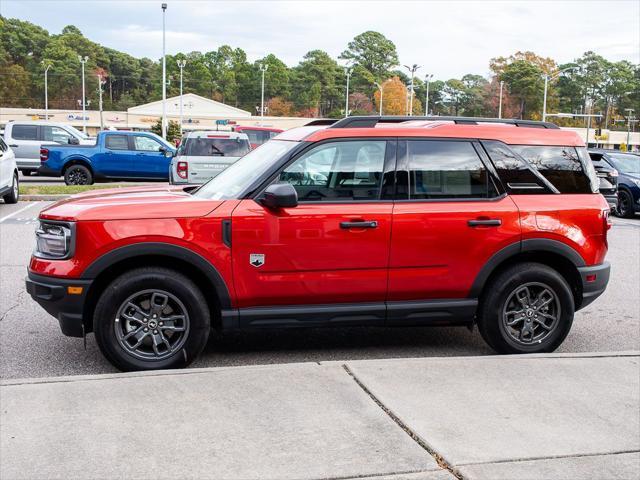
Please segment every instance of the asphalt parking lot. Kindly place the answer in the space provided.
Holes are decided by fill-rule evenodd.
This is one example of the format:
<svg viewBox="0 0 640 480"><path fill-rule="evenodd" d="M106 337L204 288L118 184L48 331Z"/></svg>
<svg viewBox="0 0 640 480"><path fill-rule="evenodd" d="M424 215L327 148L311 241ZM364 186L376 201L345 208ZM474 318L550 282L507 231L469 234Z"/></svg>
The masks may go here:
<svg viewBox="0 0 640 480"><path fill-rule="evenodd" d="M100 354L92 334L88 336L86 351L81 339L63 337L56 320L44 312L26 293L24 286L26 267L33 245L33 233L38 213L48 202L20 202L15 205L0 205L0 379L105 373L115 371ZM493 353L483 342L478 332L460 328L342 328L292 331L270 331L257 333L225 335L213 338L201 358L192 365L196 367L392 358L488 355ZM609 260L612 265L612 277L606 293L593 304L577 313L571 333L559 350L563 352L606 352L640 350L640 216L633 219L613 219L614 225L609 236Z"/></svg>

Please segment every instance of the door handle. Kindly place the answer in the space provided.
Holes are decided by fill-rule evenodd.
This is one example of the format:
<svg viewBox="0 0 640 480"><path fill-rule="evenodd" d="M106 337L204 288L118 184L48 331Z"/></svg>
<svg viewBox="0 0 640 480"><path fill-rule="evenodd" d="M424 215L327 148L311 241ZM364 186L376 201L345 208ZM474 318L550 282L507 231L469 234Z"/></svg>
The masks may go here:
<svg viewBox="0 0 640 480"><path fill-rule="evenodd" d="M474 220L470 220L467 222L469 227L484 226L500 226L502 222L501 223L501 219L476 219Z"/></svg>
<svg viewBox="0 0 640 480"><path fill-rule="evenodd" d="M340 223L340 228L344 229L359 228L377 228L379 222L375 221L345 221Z"/></svg>
<svg viewBox="0 0 640 480"><path fill-rule="evenodd" d="M20 145L12 144L8 146L12 147L10 148L18 148L19 146Z"/></svg>

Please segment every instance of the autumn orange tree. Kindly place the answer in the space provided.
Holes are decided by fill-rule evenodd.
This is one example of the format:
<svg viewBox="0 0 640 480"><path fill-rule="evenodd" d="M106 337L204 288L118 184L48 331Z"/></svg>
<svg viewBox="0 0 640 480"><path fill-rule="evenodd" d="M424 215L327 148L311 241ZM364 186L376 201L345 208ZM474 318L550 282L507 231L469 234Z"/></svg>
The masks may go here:
<svg viewBox="0 0 640 480"><path fill-rule="evenodd" d="M407 102L409 91L405 84L401 81L399 77L395 76L382 83L383 90L382 99L382 111L383 115L407 115ZM413 115L421 115L423 107L421 102L414 93L413 104ZM376 113L380 112L380 90L378 89L374 94Z"/></svg>

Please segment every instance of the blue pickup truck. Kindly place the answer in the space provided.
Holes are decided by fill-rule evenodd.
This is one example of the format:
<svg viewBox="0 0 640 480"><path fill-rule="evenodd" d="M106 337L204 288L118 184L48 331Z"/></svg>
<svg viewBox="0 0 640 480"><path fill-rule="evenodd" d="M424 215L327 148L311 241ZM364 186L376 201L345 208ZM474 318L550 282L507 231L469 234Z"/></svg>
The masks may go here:
<svg viewBox="0 0 640 480"><path fill-rule="evenodd" d="M98 134L95 145L43 145L40 150L41 167L37 170L39 175L48 176L64 176L66 185L88 185L97 181L120 180L155 180L160 181L169 179L169 166L176 149L160 137L152 133L143 132L103 131Z"/></svg>

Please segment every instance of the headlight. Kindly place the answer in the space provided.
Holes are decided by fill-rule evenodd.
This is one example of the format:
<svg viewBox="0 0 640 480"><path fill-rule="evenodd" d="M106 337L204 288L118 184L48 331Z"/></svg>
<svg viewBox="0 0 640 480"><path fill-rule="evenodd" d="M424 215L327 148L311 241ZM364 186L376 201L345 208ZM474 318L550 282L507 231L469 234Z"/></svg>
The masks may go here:
<svg viewBox="0 0 640 480"><path fill-rule="evenodd" d="M34 255L38 257L52 259L63 259L71 256L73 244L75 225L71 223L41 221L36 231L36 248Z"/></svg>

